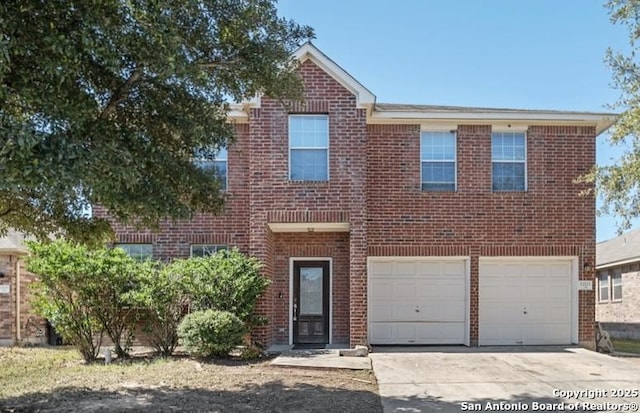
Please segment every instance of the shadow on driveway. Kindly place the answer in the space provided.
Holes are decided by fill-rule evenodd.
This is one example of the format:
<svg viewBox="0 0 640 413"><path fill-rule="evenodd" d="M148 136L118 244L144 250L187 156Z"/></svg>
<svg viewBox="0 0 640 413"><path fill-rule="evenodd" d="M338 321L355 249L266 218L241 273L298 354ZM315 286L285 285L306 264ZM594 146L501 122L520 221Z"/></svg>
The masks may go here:
<svg viewBox="0 0 640 413"><path fill-rule="evenodd" d="M119 391L105 391L68 387L60 388L50 392L32 393L12 398L0 399L0 413L35 412L47 413L52 412L225 412L356 412L371 413L381 412L380 399L376 393L367 391L356 391L301 384L295 387L285 386L279 380L259 385L247 385L235 391L220 391L197 388L150 388L136 387L123 389Z"/></svg>

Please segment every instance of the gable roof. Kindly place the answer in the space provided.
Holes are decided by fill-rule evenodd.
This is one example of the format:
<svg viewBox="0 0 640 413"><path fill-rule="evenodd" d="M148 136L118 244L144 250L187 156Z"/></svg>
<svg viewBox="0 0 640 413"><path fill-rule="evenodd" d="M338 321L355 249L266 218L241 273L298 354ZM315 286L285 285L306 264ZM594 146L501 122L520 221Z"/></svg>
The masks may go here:
<svg viewBox="0 0 640 413"><path fill-rule="evenodd" d="M352 76L316 47L310 42L308 42L303 45L294 53L294 57L298 59L300 63L304 63L306 60L310 60L328 74L349 91L355 95L356 99L356 104L358 108L369 108L375 104L376 96Z"/></svg>
<svg viewBox="0 0 640 413"><path fill-rule="evenodd" d="M350 74L311 43L307 42L295 51L293 55L301 64L309 59L355 96L357 108L366 109L366 124L419 124L428 128L435 128L450 130L461 124L489 124L495 127L511 130L524 130L531 125L541 125L582 126L594 127L597 135L605 131L616 122L619 114L609 113L549 110L538 110L470 107L402 104L376 103L376 96ZM260 107L260 96L249 101L232 105L229 118L241 122L249 122L248 111L250 107Z"/></svg>
<svg viewBox="0 0 640 413"><path fill-rule="evenodd" d="M640 260L640 229L637 229L612 239L602 242L596 244L596 269L606 268L619 265L632 263Z"/></svg>

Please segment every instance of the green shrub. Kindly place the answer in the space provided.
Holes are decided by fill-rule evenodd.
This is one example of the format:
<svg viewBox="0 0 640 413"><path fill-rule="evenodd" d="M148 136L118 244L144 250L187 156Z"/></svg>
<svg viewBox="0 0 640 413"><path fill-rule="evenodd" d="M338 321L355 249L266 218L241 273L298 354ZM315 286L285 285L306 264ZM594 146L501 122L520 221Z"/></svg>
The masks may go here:
<svg viewBox="0 0 640 413"><path fill-rule="evenodd" d="M132 290L137 289L138 264L120 249L98 248L94 249L60 240L54 242L28 243L32 254L28 261L28 270L38 276L39 281L33 285L35 291L32 303L37 313L48 319L65 340L75 345L86 361L93 361L97 357L103 334L107 334L114 344L116 353L120 357L126 356L133 339L133 332L136 320L129 296Z"/></svg>
<svg viewBox="0 0 640 413"><path fill-rule="evenodd" d="M146 334L143 341L152 347L160 355L167 357L173 353L178 343L178 327L184 315L184 310L187 306L187 301L182 275L171 270L170 265L166 266L156 262L146 262L141 267L140 282L133 296L133 300L140 309L145 312L141 316L143 330Z"/></svg>
<svg viewBox="0 0 640 413"><path fill-rule="evenodd" d="M196 311L186 316L180 324L178 330L178 334L182 343L191 355L206 357L211 356L227 356L232 349L242 343L245 330L243 322L236 316L230 312L214 310L207 310L203 311Z"/></svg>
<svg viewBox="0 0 640 413"><path fill-rule="evenodd" d="M231 312L239 317L250 329L254 326L263 324L267 321L254 314L256 304L259 298L264 292L269 284L269 280L260 274L261 264L256 258L246 256L235 249L229 250L224 250L208 257L177 260L170 264L169 270L183 276L185 291L188 295L191 308L195 310L212 309Z"/></svg>

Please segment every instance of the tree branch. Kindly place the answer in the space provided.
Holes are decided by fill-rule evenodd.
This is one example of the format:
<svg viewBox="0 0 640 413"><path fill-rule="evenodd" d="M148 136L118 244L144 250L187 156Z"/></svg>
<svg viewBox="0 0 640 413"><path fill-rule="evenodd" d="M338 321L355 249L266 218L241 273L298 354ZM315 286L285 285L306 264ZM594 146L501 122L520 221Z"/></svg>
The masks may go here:
<svg viewBox="0 0 640 413"><path fill-rule="evenodd" d="M139 68L133 71L133 72L125 82L114 94L111 98L109 102L100 114L98 118L100 119L104 119L111 115L116 109L117 105L125 99L128 92L131 87L140 80L142 76L142 72Z"/></svg>
<svg viewBox="0 0 640 413"><path fill-rule="evenodd" d="M15 211L14 210L13 208L9 208L7 209L1 213L0 214L0 218L5 216Z"/></svg>

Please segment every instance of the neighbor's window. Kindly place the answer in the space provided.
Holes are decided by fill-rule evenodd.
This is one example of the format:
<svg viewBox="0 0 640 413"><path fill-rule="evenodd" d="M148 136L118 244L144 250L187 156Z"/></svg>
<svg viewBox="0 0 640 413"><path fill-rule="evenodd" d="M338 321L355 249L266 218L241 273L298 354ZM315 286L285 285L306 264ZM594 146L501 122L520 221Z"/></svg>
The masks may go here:
<svg viewBox="0 0 640 413"><path fill-rule="evenodd" d="M621 269L615 269L611 277L611 301L618 301L622 300L622 273Z"/></svg>
<svg viewBox="0 0 640 413"><path fill-rule="evenodd" d="M129 256L138 261L143 261L147 260L152 259L153 255L153 248L152 244L116 244L115 247L123 249Z"/></svg>
<svg viewBox="0 0 640 413"><path fill-rule="evenodd" d="M228 153L226 148L220 148L216 151L210 150L202 150L196 151L194 158L194 163L204 170L215 171L221 182L221 188L226 191L227 187L228 176L227 171L227 161Z"/></svg>
<svg viewBox="0 0 640 413"><path fill-rule="evenodd" d="M295 181L329 181L328 152L328 144L329 140L328 127L328 115L289 115L289 172L290 180Z"/></svg>
<svg viewBox="0 0 640 413"><path fill-rule="evenodd" d="M525 133L499 132L497 133L492 133L492 187L493 191L526 191L526 140Z"/></svg>
<svg viewBox="0 0 640 413"><path fill-rule="evenodd" d="M421 135L421 150L422 190L433 191L455 191L456 187L456 138L455 133L449 132L423 132Z"/></svg>
<svg viewBox="0 0 640 413"><path fill-rule="evenodd" d="M219 251L228 249L227 245L213 245L195 244L191 244L191 257L203 257L212 255Z"/></svg>
<svg viewBox="0 0 640 413"><path fill-rule="evenodd" d="M602 271L598 273L599 300L599 302L605 302L609 301L609 276L607 271Z"/></svg>

